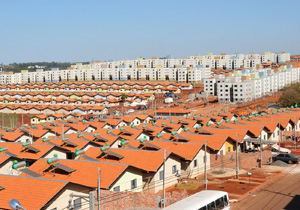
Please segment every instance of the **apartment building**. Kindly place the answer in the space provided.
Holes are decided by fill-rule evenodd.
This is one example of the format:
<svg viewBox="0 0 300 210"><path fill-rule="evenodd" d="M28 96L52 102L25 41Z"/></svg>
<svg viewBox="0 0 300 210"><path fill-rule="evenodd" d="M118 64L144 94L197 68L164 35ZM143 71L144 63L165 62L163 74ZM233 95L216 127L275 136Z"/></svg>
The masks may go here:
<svg viewBox="0 0 300 210"><path fill-rule="evenodd" d="M276 69L263 69L250 71L246 69L240 70L234 70L233 73L227 73L227 75L217 75L213 78L204 79L204 92L208 95L218 96L220 102L245 102L257 99L267 95L272 94L282 88L293 83L300 81L300 68L294 68L290 65L287 66L282 66Z"/></svg>
<svg viewBox="0 0 300 210"><path fill-rule="evenodd" d="M267 63L283 63L290 60L290 54L285 52L277 54L266 52L261 54L236 54L228 55L223 53L220 55L213 55L211 52L204 56L196 55L179 59L168 58L160 59L153 57L150 59L139 58L132 60L124 59L120 61L107 61L103 62L99 61L95 61L87 64L79 63L72 65L65 70L61 70L54 68L50 71L43 71L43 69L37 69L36 72L28 72L28 70L23 70L19 73L5 72L0 75L0 84L15 83L46 82L73 81L109 80L166 80L182 82L199 82L210 77L211 75L211 69L224 69L228 70L237 69L248 69L255 70L257 65ZM280 76L279 82L286 83L290 83L290 80L295 81L296 73L291 72L292 75L285 75L281 78ZM281 83L278 88L282 87Z"/></svg>

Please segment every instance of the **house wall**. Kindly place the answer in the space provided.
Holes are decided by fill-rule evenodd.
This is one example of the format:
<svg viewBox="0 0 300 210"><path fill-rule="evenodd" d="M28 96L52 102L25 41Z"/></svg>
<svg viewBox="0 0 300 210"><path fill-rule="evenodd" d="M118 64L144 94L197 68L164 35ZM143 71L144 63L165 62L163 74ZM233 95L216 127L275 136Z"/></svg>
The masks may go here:
<svg viewBox="0 0 300 210"><path fill-rule="evenodd" d="M184 177L193 178L199 175L200 174L204 173L204 169L205 165L204 160L205 152L202 148L193 159L192 161L181 161L182 165L181 166L181 178L186 178ZM210 168L210 154L209 149L206 154L207 158L206 169L209 170ZM197 165L195 167L195 161L197 161Z"/></svg>
<svg viewBox="0 0 300 210"><path fill-rule="evenodd" d="M65 188L50 200L45 207L41 208L43 210L51 210L55 208L57 208L57 210L62 209L67 209L67 208L69 204L70 194L73 193L77 195L88 196L89 194L88 188L81 186L76 185L68 184ZM82 198L81 200L82 206L83 204L82 209L86 208L87 205L83 205L87 202ZM73 204L74 199L78 199L76 197L72 199L72 206Z"/></svg>
<svg viewBox="0 0 300 210"><path fill-rule="evenodd" d="M165 187L168 187L173 185L177 183L177 177L172 172L172 166L176 165L176 168L179 172L180 174L181 168L180 158L178 157L168 157L165 163ZM162 190L163 186L163 180L160 180L160 172L163 171L163 165L162 165L153 176L149 183L148 184L144 184L144 191L152 193L156 193L161 190ZM143 174L143 178L144 178L148 175Z"/></svg>
<svg viewBox="0 0 300 210"><path fill-rule="evenodd" d="M0 167L0 174L6 175L10 174L11 175L17 175L13 172L14 171L10 169L12 169L13 161L14 160L11 160L7 162L7 163Z"/></svg>
<svg viewBox="0 0 300 210"><path fill-rule="evenodd" d="M43 158L53 158L54 156L54 154L56 154L59 160L60 159L67 159L67 155L66 153L56 149L55 147L54 149L44 156Z"/></svg>
<svg viewBox="0 0 300 210"><path fill-rule="evenodd" d="M120 192L128 191L137 192L142 192L143 190L143 188L142 171L137 169L132 168L128 168L124 174L120 177L117 180L109 189L110 191L114 191L114 188L119 186L120 188ZM137 188L133 189L131 189L131 181L133 180L136 179L137 181Z"/></svg>

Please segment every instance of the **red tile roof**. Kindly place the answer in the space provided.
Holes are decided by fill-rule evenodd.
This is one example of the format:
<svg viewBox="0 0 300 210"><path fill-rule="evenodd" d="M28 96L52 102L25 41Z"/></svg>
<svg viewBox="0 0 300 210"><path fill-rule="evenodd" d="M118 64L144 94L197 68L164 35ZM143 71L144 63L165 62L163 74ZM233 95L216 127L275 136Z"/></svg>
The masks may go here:
<svg viewBox="0 0 300 210"><path fill-rule="evenodd" d="M124 172L128 167L129 165L98 162L93 162L78 160L59 160L59 164L60 163L73 169L75 169L75 171L69 174L61 173L53 171L43 172L51 166L47 163L47 159L40 159L28 168L29 169L42 175L43 178L51 179L68 181L82 185L97 188L97 179L98 175L97 172L99 167L101 171L101 181L100 185L102 189L108 189Z"/></svg>

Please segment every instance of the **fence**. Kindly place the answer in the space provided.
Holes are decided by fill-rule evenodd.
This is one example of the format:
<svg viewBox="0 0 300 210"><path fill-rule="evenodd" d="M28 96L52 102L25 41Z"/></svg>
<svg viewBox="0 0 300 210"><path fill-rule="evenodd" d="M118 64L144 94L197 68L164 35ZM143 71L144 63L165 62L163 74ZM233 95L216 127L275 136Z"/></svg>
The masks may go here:
<svg viewBox="0 0 300 210"><path fill-rule="evenodd" d="M226 155L221 155L211 154L210 157L210 167L213 168L231 168L235 169L236 167L236 153L234 152L227 152ZM238 152L238 167L241 169L250 169L254 167L258 167L259 165L260 152L242 153ZM266 164L272 161L272 156L271 151L262 151L262 164Z"/></svg>
<svg viewBox="0 0 300 210"><path fill-rule="evenodd" d="M156 194L137 193L131 192L117 192L111 191L101 190L100 195L101 200L100 201L101 210L110 210L114 209L115 210L156 210L161 209L162 203L161 205L162 193ZM166 200L166 206L188 197L187 191L178 192L174 192L167 192L165 196ZM82 206L83 210L84 209L89 207L89 202L86 202L86 206ZM97 201L96 202L95 201L97 207Z"/></svg>

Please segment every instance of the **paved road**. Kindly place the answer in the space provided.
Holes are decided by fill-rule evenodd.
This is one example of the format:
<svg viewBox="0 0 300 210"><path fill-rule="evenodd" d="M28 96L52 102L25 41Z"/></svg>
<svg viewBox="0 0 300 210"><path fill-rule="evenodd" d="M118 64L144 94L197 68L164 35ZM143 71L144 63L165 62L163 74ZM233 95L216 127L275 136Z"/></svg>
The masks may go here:
<svg viewBox="0 0 300 210"><path fill-rule="evenodd" d="M300 210L300 165L298 165L290 171L279 178L278 181L267 186L263 189L256 193L254 193L237 203L232 205L231 208L233 210L275 210L283 209L288 210Z"/></svg>

